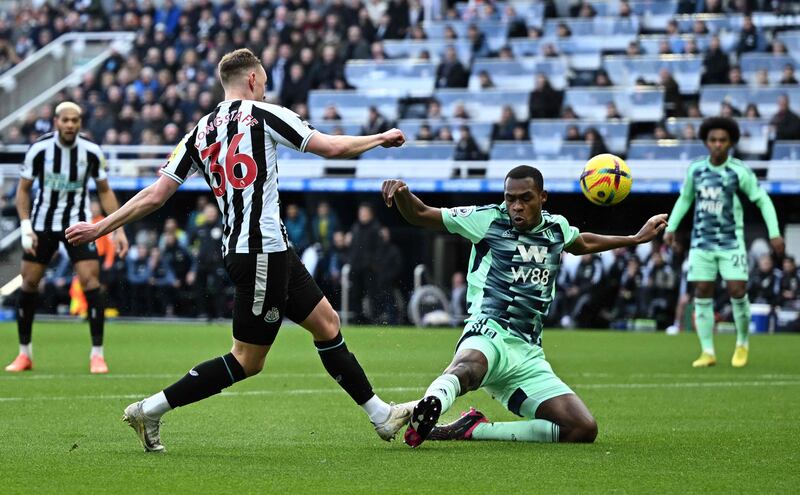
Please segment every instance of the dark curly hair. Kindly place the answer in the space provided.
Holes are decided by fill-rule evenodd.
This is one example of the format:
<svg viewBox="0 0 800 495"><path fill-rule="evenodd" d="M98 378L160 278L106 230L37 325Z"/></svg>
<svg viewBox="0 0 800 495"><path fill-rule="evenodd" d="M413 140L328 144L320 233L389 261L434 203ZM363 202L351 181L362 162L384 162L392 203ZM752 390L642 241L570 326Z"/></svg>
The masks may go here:
<svg viewBox="0 0 800 495"><path fill-rule="evenodd" d="M525 165L520 165L508 172L506 179L518 179L531 178L540 192L544 190L544 181L542 173L536 168Z"/></svg>
<svg viewBox="0 0 800 495"><path fill-rule="evenodd" d="M738 124L734 119L725 117L712 117L704 120L701 125L699 131L699 136L702 141L705 142L711 130L720 129L727 132L731 141L734 145L740 140L740 130Z"/></svg>

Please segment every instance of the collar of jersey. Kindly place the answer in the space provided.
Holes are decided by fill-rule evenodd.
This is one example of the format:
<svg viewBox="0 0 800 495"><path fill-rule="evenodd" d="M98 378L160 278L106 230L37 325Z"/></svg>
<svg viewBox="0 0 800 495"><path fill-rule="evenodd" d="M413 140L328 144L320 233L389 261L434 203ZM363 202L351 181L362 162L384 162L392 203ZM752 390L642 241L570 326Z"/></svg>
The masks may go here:
<svg viewBox="0 0 800 495"><path fill-rule="evenodd" d="M76 134L75 138L72 144L73 145L66 145L61 141L60 132L56 132L56 144L60 147L64 149L71 149L77 146L77 140L79 136L80 135Z"/></svg>
<svg viewBox="0 0 800 495"><path fill-rule="evenodd" d="M545 222L544 215L540 213L541 217L541 221L539 224L532 228L526 231L519 230L514 227L512 223L512 229L518 232L523 233L531 233L538 232L544 226Z"/></svg>
<svg viewBox="0 0 800 495"><path fill-rule="evenodd" d="M728 166L732 158L731 154L726 158L725 162L719 165L715 165L711 163L710 159L710 155L708 155L705 160L708 167L714 170L717 170L725 167Z"/></svg>

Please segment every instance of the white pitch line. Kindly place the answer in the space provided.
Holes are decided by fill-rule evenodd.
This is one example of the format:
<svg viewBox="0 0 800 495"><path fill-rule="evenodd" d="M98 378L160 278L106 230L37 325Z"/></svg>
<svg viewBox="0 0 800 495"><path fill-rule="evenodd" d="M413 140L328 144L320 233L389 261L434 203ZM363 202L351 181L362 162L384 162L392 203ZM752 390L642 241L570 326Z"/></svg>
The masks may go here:
<svg viewBox="0 0 800 495"><path fill-rule="evenodd" d="M182 376L182 372L170 373L147 373L92 375L87 373L73 374L41 374L26 372L22 374L6 375L0 375L0 384L4 381L29 380L68 379L70 380L79 379L101 380L116 379L137 379L170 378L177 379ZM266 371L248 379L297 378L327 378L331 375L322 372L318 373L271 373ZM382 373L369 373L370 377L426 376L434 378L437 373L407 372L393 373L386 372Z"/></svg>
<svg viewBox="0 0 800 495"><path fill-rule="evenodd" d="M657 383L632 383L580 384L573 386L579 389L607 389L611 388L622 389L667 388L713 388L794 386L800 386L800 380L791 381L785 380L783 381L745 381L711 382ZM101 400L124 399L135 399L144 397L149 394L143 393L141 394L98 395L54 396L10 397L0 397L0 402L23 401L31 400L44 401L73 400ZM332 387L323 389L268 390L236 391L222 392L221 396L226 397L261 396L270 395L305 395L341 393L341 389ZM390 387L378 389L380 393L391 392L422 392L422 387Z"/></svg>

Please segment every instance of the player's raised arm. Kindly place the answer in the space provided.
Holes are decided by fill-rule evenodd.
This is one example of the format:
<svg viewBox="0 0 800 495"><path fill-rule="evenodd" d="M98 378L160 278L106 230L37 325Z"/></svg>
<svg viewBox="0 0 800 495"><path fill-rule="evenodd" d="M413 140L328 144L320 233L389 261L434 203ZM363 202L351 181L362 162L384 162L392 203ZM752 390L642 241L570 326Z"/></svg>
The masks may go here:
<svg viewBox="0 0 800 495"><path fill-rule="evenodd" d="M440 230L444 230L441 209L428 206L409 190L408 186L404 181L397 179L390 179L383 182L382 189L382 196L388 208L395 204L405 220L411 224L417 226Z"/></svg>
<svg viewBox="0 0 800 495"><path fill-rule="evenodd" d="M645 243L650 241L667 226L667 214L659 214L650 218L640 230L637 234L630 236L615 236L603 235L585 232L580 234L565 250L572 254L578 255L594 253L605 251L620 247L626 247Z"/></svg>
<svg viewBox="0 0 800 495"><path fill-rule="evenodd" d="M101 221L96 224L81 222L71 226L65 231L67 241L74 245L78 245L90 242L118 228L141 218L160 208L175 192L180 184L168 176L162 175L158 180L138 193L121 207Z"/></svg>
<svg viewBox="0 0 800 495"><path fill-rule="evenodd" d="M402 146L405 142L405 137L401 130L394 128L379 134L364 136L352 136L346 135L336 136L315 132L309 140L306 151L328 158L349 158L357 156L378 146L387 148Z"/></svg>

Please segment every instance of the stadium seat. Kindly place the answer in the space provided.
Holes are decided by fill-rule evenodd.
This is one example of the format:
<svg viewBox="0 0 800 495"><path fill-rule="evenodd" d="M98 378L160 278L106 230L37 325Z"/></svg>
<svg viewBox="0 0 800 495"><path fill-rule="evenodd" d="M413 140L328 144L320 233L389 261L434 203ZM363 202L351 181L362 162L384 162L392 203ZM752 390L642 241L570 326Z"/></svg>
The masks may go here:
<svg viewBox="0 0 800 495"><path fill-rule="evenodd" d="M398 109L397 104L398 94L376 94L364 91L345 91L313 90L309 93L308 107L311 114L312 123L321 121L325 107L331 104L335 105L344 121L366 122L369 107L374 105L383 116L393 120L397 118Z"/></svg>
<svg viewBox="0 0 800 495"><path fill-rule="evenodd" d="M322 160L323 158L319 156L312 153L304 153L290 148L285 146L277 146L277 159L281 161L288 160Z"/></svg>
<svg viewBox="0 0 800 495"><path fill-rule="evenodd" d="M535 152L531 143L529 142L495 142L490 151L490 160L532 160Z"/></svg>
<svg viewBox="0 0 800 495"><path fill-rule="evenodd" d="M488 45L491 50L498 50L506 44L509 23L496 21L477 21L473 22L465 21L438 21L424 23L424 29L429 39L445 39L444 35L445 29L449 26L455 31L459 39L466 39L469 26L474 23L485 36Z"/></svg>
<svg viewBox="0 0 800 495"><path fill-rule="evenodd" d="M580 19L568 18L550 19L545 22L544 31L544 36L557 36L558 25L562 23L567 25L571 31L573 37L593 36L607 36L623 34L638 34L639 30L639 22L638 17L634 16L627 18L601 17L598 16L591 19Z"/></svg>
<svg viewBox="0 0 800 495"><path fill-rule="evenodd" d="M510 61L493 59L478 59L474 61L471 72L468 89L479 92L480 88L478 73L485 70L490 76L496 87L501 89L522 90L532 90L534 83L534 76L538 73L543 73L547 75L552 86L557 89L563 89L567 84L567 60L563 58L553 58L543 59L539 57L525 57Z"/></svg>
<svg viewBox="0 0 800 495"><path fill-rule="evenodd" d="M453 40L435 39L429 39L427 40L387 40L383 42L384 50L388 57L395 59L402 58L419 59L423 51L427 51L431 58L431 62L435 63L439 63L443 57L447 47L452 46L456 51L458 58L465 67L469 67L472 61L472 51L470 42L466 39Z"/></svg>
<svg viewBox="0 0 800 495"><path fill-rule="evenodd" d="M640 88L635 92L621 89L591 88L568 88L565 93L565 105L570 105L581 118L596 120L604 120L606 116L606 104L613 101L622 115L628 119L636 121L657 121L663 119L663 105L664 93L662 89Z"/></svg>
<svg viewBox="0 0 800 495"><path fill-rule="evenodd" d="M398 148L384 148L380 147L370 150L368 158L372 160L449 160L453 158L455 148L455 144L451 143L425 143L417 142L415 143L407 143L403 146Z"/></svg>
<svg viewBox="0 0 800 495"><path fill-rule="evenodd" d="M707 51L712 35L683 34L678 36L652 35L642 36L638 38L639 45L644 53L648 55L658 55L661 43L664 39L669 41L671 50L675 54L679 54L683 53L686 43L690 40L694 40L697 44L699 50L703 53ZM723 51L729 53L735 50L738 44L739 38L738 33L730 32L723 32L718 35L720 39L720 43Z"/></svg>
<svg viewBox="0 0 800 495"><path fill-rule="evenodd" d="M763 154L767 153L771 131L769 121L765 119L737 119L742 134L739 142L737 146L737 150L743 153L750 154ZM703 119L699 118L680 118L678 119L672 118L667 120L666 125L667 131L673 135L680 138L685 125L692 124L696 132L698 132Z"/></svg>
<svg viewBox="0 0 800 495"><path fill-rule="evenodd" d="M774 145L772 153L772 160L784 161L785 160L800 161L800 141L777 141Z"/></svg>
<svg viewBox="0 0 800 495"><path fill-rule="evenodd" d="M797 60L790 55L775 55L759 53L745 53L741 55L739 62L744 79L750 81L754 80L757 72L761 70L767 70L770 83L774 84L778 84L781 78L784 66L788 64L794 67L800 68Z"/></svg>
<svg viewBox="0 0 800 495"><path fill-rule="evenodd" d="M409 94L429 94L434 89L437 65L432 62L423 62L407 59L405 60L392 60L380 62L372 60L349 60L345 66L345 77L350 84L361 90L378 90L403 91Z"/></svg>
<svg viewBox="0 0 800 495"><path fill-rule="evenodd" d="M703 86L700 91L700 112L705 115L715 115L719 113L721 102L726 101L741 111L745 110L747 104L752 103L756 104L762 117L769 118L773 116L777 110L777 102L778 96L785 94L789 96L791 109L796 113L800 112L800 87L794 86L760 87L724 86Z"/></svg>
<svg viewBox="0 0 800 495"><path fill-rule="evenodd" d="M459 126L463 124L468 125L472 135L483 149L487 149L490 143L493 126L493 122L459 121L407 119L403 119L398 121L396 125L406 136L407 141L415 141L421 125L427 122L435 136L439 128L444 126L448 126L453 134L455 139L457 139Z"/></svg>
<svg viewBox="0 0 800 495"><path fill-rule="evenodd" d="M630 143L628 155L628 160L674 160L689 161L697 157L708 154L705 147L700 141L693 141L689 142L677 140L635 140Z"/></svg>
<svg viewBox="0 0 800 495"><path fill-rule="evenodd" d="M584 120L574 122L557 119L536 119L529 122L529 134L533 139L533 144L536 151L545 153L558 151L566 143L564 140L567 128L572 125L577 125L582 135L588 129L593 127L597 129L604 138L606 146L614 153L621 154L626 154L630 123L626 121Z"/></svg>
<svg viewBox="0 0 800 495"><path fill-rule="evenodd" d="M702 56L676 55L668 56L649 56L635 57L613 56L604 57L603 66L614 84L629 87L634 86L637 79L642 78L648 82L659 83L659 71L663 68L669 70L678 84L682 94L697 94L699 87L703 64Z"/></svg>
<svg viewBox="0 0 800 495"><path fill-rule="evenodd" d="M342 130L344 134L351 135L360 135L363 123L359 122L343 121L322 121L318 122L312 122L312 125L321 132L327 134L336 134L337 128Z"/></svg>
<svg viewBox="0 0 800 495"><path fill-rule="evenodd" d="M735 31L734 25L741 27L741 20L743 16L740 14L686 14L672 17L677 21L680 33L692 32L693 26L696 20L702 20L710 33L715 34L721 31Z"/></svg>
<svg viewBox="0 0 800 495"><path fill-rule="evenodd" d="M530 91L508 90L486 90L478 92L473 92L466 90L437 90L433 96L441 103L444 116L451 117L456 104L463 103L467 111L473 119L478 119L482 121L495 121L499 119L502 106L511 105L514 110L517 119L524 120L528 118L528 100ZM531 90L533 85L533 81L531 81Z"/></svg>
<svg viewBox="0 0 800 495"><path fill-rule="evenodd" d="M405 178L448 179L452 178L454 173L454 162L450 159L423 159L404 162L400 160L384 160L368 158L359 159L356 171L356 178L373 178L378 180L378 187L382 180L388 177Z"/></svg>

